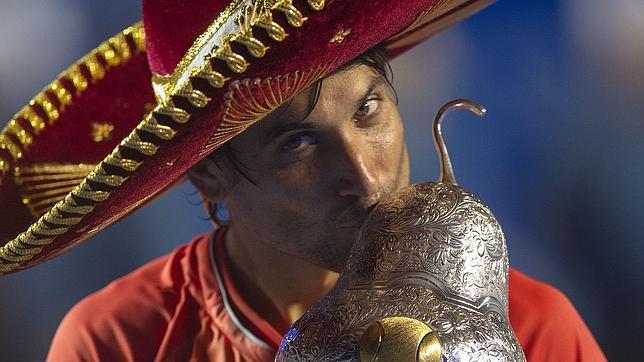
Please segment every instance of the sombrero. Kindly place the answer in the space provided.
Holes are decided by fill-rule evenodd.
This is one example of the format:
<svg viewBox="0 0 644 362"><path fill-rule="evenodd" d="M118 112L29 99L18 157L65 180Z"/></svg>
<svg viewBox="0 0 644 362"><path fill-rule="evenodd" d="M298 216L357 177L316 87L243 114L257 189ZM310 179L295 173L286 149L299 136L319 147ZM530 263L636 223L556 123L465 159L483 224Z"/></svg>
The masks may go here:
<svg viewBox="0 0 644 362"><path fill-rule="evenodd" d="M63 72L13 117L0 134L0 272L6 274L30 267L62 253L118 220L183 179L183 175L191 166L307 87L371 47L384 42L390 57L394 57L449 25L489 4L492 0L373 0L369 2L341 0L143 0L143 20L104 42Z"/></svg>

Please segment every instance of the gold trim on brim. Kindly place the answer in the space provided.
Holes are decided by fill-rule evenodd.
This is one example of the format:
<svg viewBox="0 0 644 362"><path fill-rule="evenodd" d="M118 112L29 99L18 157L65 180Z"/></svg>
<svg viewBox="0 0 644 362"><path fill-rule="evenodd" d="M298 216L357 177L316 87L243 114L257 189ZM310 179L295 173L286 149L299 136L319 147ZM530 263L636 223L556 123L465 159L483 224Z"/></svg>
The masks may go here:
<svg viewBox="0 0 644 362"><path fill-rule="evenodd" d="M142 23L139 22L104 42L97 47L60 74L57 79L47 86L24 107L16 113L0 133L0 149L6 150L12 159L0 159L0 171L2 177L11 170L10 166L23 157L24 152L47 125L53 125L65 110L67 106L71 105L74 99L83 93L90 83L94 83L101 80L105 75L108 69L122 64L131 58L133 53L139 53L145 50L144 36ZM64 80L72 84L71 88L66 87ZM134 44L135 49L131 49L128 40Z"/></svg>

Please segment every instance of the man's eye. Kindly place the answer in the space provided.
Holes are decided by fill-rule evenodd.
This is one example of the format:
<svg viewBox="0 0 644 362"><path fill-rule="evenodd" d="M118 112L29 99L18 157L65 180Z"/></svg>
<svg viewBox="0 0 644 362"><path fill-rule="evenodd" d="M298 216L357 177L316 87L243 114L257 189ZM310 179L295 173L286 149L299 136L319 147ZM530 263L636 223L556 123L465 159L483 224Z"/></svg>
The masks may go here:
<svg viewBox="0 0 644 362"><path fill-rule="evenodd" d="M377 110L378 106L378 100L376 99L369 99L363 103L361 107L357 110L355 115L357 119L363 119L369 116L375 112Z"/></svg>
<svg viewBox="0 0 644 362"><path fill-rule="evenodd" d="M297 152L310 145L316 144L317 142L311 135L305 134L299 134L285 141L280 147L281 150L292 152Z"/></svg>

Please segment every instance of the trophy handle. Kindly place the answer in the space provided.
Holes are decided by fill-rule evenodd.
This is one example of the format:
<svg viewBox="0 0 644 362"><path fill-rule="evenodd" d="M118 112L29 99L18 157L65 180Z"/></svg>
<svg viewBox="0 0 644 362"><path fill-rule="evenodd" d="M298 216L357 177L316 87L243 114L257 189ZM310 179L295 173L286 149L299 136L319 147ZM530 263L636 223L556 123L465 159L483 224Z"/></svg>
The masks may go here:
<svg viewBox="0 0 644 362"><path fill-rule="evenodd" d="M440 176L438 182L447 183L454 185L458 185L455 179L451 162L447 148L442 137L441 124L446 114L456 110L468 110L480 117L484 116L486 112L486 109L478 103L467 99L457 99L447 103L440 108L433 120L433 134L434 142L440 161Z"/></svg>

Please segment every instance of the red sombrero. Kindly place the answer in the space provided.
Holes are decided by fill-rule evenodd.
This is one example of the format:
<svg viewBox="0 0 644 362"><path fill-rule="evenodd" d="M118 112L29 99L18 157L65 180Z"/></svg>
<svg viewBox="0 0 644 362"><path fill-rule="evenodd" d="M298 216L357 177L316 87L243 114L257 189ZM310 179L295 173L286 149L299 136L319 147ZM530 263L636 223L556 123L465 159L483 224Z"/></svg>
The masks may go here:
<svg viewBox="0 0 644 362"><path fill-rule="evenodd" d="M314 82L366 50L384 41L392 58L456 21L487 5L492 0L374 0L367 2L339 0L232 0L149 1L143 0L143 20L103 43L65 71L16 114L0 134L0 218L0 274L14 272L40 263L60 254L116 221L177 182L192 165Z"/></svg>

